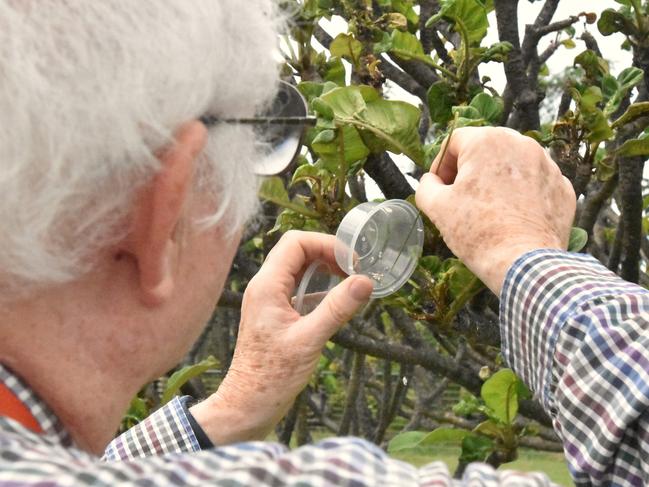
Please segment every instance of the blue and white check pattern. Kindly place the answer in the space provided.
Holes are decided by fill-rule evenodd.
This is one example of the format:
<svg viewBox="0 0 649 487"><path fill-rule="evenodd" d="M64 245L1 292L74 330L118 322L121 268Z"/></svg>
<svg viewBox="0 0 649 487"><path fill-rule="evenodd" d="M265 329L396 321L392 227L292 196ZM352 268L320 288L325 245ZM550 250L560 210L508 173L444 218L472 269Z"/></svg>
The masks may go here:
<svg viewBox="0 0 649 487"><path fill-rule="evenodd" d="M622 281L589 257L549 251L537 251L520 258L509 272L502 294L501 313L504 354L507 360L540 397L564 442L569 465L578 485L647 485L649 468L644 453L649 452L648 416L649 378L649 292ZM461 480L453 480L446 466L439 461L418 469L390 458L376 446L356 438L336 438L291 451L275 443L246 443L201 451L180 401L175 400L110 444L103 460L77 449L55 416L30 388L0 364L0 379L26 404L46 432L42 436L31 432L11 419L0 417L0 486L145 485L168 486L192 485L265 486L293 485L310 486L361 486L380 485L411 486L552 486L543 474L496 471L485 464L472 464Z"/></svg>
<svg viewBox="0 0 649 487"><path fill-rule="evenodd" d="M590 256L552 251L537 251L524 256L510 269L501 297L501 314L504 357L538 395L545 409L552 417L556 431L560 435L571 472L577 485L649 486L649 291L622 280Z"/></svg>
<svg viewBox="0 0 649 487"><path fill-rule="evenodd" d="M159 455L171 453L194 452L201 450L195 434L191 427L180 398L176 397L164 407L152 414L146 419L111 442L105 452L103 459L107 461L131 460L154 455Z"/></svg>

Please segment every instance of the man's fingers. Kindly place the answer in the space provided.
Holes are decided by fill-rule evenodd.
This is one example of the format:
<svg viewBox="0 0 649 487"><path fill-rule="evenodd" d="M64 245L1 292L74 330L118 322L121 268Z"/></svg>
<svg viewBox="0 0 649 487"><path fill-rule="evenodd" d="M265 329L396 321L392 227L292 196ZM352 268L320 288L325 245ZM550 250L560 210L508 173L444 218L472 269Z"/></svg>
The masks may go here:
<svg viewBox="0 0 649 487"><path fill-rule="evenodd" d="M443 142L439 153L431 165L430 172L435 175L440 177L446 184L450 184L454 181L458 171L457 162L457 156L455 151L451 152L451 143L456 134L454 133L452 137L447 137Z"/></svg>
<svg viewBox="0 0 649 487"><path fill-rule="evenodd" d="M334 253L335 237L331 235L311 232L291 231L286 233L268 254L259 273L274 279L286 277L297 279L304 270L306 266L317 260L321 260L329 264L333 267L337 266ZM292 292L292 288L288 292Z"/></svg>
<svg viewBox="0 0 649 487"><path fill-rule="evenodd" d="M308 322L303 331L313 337L318 336L324 342L330 338L344 323L348 322L369 299L373 288L372 282L367 276L357 275L348 278L332 289L314 311L305 317Z"/></svg>
<svg viewBox="0 0 649 487"><path fill-rule="evenodd" d="M448 200L450 197L450 189L439 176L431 173L427 173L421 178L419 186L416 192L416 203L418 208L422 211L434 222L436 221L438 216L445 211L444 208L448 207Z"/></svg>

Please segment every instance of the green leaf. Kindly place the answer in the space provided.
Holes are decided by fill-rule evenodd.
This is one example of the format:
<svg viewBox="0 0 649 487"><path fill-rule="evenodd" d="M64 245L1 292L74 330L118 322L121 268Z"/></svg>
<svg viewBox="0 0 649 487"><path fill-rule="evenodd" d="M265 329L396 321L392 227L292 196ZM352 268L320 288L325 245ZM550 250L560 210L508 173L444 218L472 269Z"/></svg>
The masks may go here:
<svg viewBox="0 0 649 487"><path fill-rule="evenodd" d="M506 41L495 43L485 50L481 57L482 62L491 62L489 61L503 62L506 60L509 53L513 48L512 44Z"/></svg>
<svg viewBox="0 0 649 487"><path fill-rule="evenodd" d="M604 75L609 73L608 63L597 55L598 54L591 50L586 50L577 56L576 55L574 62L575 66L579 65L583 67L588 77L594 80L598 80Z"/></svg>
<svg viewBox="0 0 649 487"><path fill-rule="evenodd" d="M386 14L382 17L387 25L388 29L392 29L405 30L408 28L408 20L405 15L399 13L393 12L395 13L390 13Z"/></svg>
<svg viewBox="0 0 649 487"><path fill-rule="evenodd" d="M617 93L620 88L620 85L617 79L613 75L607 74L603 76L601 84L603 98L607 102Z"/></svg>
<svg viewBox="0 0 649 487"><path fill-rule="evenodd" d="M572 49L576 48L576 44L574 40L572 39L565 39L560 43L567 49Z"/></svg>
<svg viewBox="0 0 649 487"><path fill-rule="evenodd" d="M363 139L374 152L386 150L396 154L405 154L414 162L419 165L423 164L424 158L419 133L419 122L421 115L420 110L407 102L378 99L375 101L367 104L366 108L357 118L373 129L365 129L359 125Z"/></svg>
<svg viewBox="0 0 649 487"><path fill-rule="evenodd" d="M444 273L448 283L448 288L451 296L455 299L471 287L481 285L479 280L476 277L461 261L451 258L446 260L443 265L446 270Z"/></svg>
<svg viewBox="0 0 649 487"><path fill-rule="evenodd" d="M435 123L445 126L453 118L452 108L457 102L456 91L453 85L446 81L437 81L431 85L428 91L427 97L431 120Z"/></svg>
<svg viewBox="0 0 649 487"><path fill-rule="evenodd" d="M641 117L649 116L649 102L638 102L630 106L622 116L613 122L612 126L615 128L619 127L628 123L630 123Z"/></svg>
<svg viewBox="0 0 649 487"><path fill-rule="evenodd" d="M416 28L419 24L419 17L414 8L413 1L411 0L392 0L391 2L393 10L403 15L407 18L409 24Z"/></svg>
<svg viewBox="0 0 649 487"><path fill-rule="evenodd" d="M481 389L481 396L487 407L493 411L493 417L506 424L511 424L516 416L518 411L517 383L519 380L511 369L501 369L490 377L483 385Z"/></svg>
<svg viewBox="0 0 649 487"><path fill-rule="evenodd" d="M288 193L284 187L284 183L280 177L275 176L264 179L261 185L258 193L260 198L274 203L280 205L290 201Z"/></svg>
<svg viewBox="0 0 649 487"><path fill-rule="evenodd" d="M177 371L168 379L167 384L161 399L161 404L163 405L170 401L178 392L183 385L193 378L198 376L210 369L217 367L219 363L215 357L210 356L197 364L186 366Z"/></svg>
<svg viewBox="0 0 649 487"><path fill-rule="evenodd" d="M388 443L388 452L391 453L439 444L455 444L459 445L470 432L466 430L451 428L438 428L428 433L417 431L412 431L398 434Z"/></svg>
<svg viewBox="0 0 649 487"><path fill-rule="evenodd" d="M409 103L382 99L373 88L365 86L351 86L343 88L337 88L325 94L320 98L332 111L337 121L346 128L352 126L359 132L366 147L370 148L374 152L381 152L387 150L397 154L405 154L418 164L423 164L424 158L418 131L421 114L420 110ZM349 142L345 140L345 151Z"/></svg>
<svg viewBox="0 0 649 487"><path fill-rule="evenodd" d="M500 426L495 422L491 420L486 420L474 428L473 432L493 438L497 439L502 437L502 430Z"/></svg>
<svg viewBox="0 0 649 487"><path fill-rule="evenodd" d="M630 67L624 69L618 76L618 80L620 84L623 88L631 88L639 84L643 80L644 74L643 70L639 68L635 67Z"/></svg>
<svg viewBox="0 0 649 487"><path fill-rule="evenodd" d="M370 152L368 148L363 141L355 127L349 125L345 125L338 131L338 135L330 142L320 141L314 140L311 145L312 148L317 155L329 164L335 167L340 165L343 161L341 161L341 145L342 143L344 162L348 164L367 158Z"/></svg>
<svg viewBox="0 0 649 487"><path fill-rule="evenodd" d="M312 144L322 144L329 143L335 140L336 136L336 131L329 129L320 132L315 138L312 142Z"/></svg>
<svg viewBox="0 0 649 487"><path fill-rule="evenodd" d="M418 38L413 34L396 30L393 30L389 38L389 42L386 38L379 46L386 51L392 52L404 59L411 59L425 56L422 44Z"/></svg>
<svg viewBox="0 0 649 487"><path fill-rule="evenodd" d="M473 120L482 120L483 118L481 114L475 107L471 106L461 105L463 106L453 106L452 111L453 115L457 115L462 118L465 118Z"/></svg>
<svg viewBox="0 0 649 487"><path fill-rule="evenodd" d="M620 32L629 35L635 32L635 28L633 25L632 21L620 12L612 9L605 9L600 15L597 25L599 30L602 35L607 36Z"/></svg>
<svg viewBox="0 0 649 487"><path fill-rule="evenodd" d="M326 119L330 120L334 118L334 112L333 108L319 97L312 100L312 106L315 112L320 116Z"/></svg>
<svg viewBox="0 0 649 487"><path fill-rule="evenodd" d="M580 107L584 110L590 111L597 108L597 106L603 99L603 95L600 88L596 86L589 86L581 95L579 101Z"/></svg>
<svg viewBox="0 0 649 487"><path fill-rule="evenodd" d="M361 53L362 53L363 47L362 43L356 39L350 34L340 33L331 43L329 49L332 56L336 56L344 58L348 60L354 64L358 64Z"/></svg>
<svg viewBox="0 0 649 487"><path fill-rule="evenodd" d="M424 438L421 439L419 446L428 446L438 444L456 444L459 446L466 436L470 434L470 432L466 430L454 428L448 428L440 427L427 434Z"/></svg>
<svg viewBox="0 0 649 487"><path fill-rule="evenodd" d="M136 396L131 402L128 410L127 415L133 420L139 422L147 418L150 413L149 408L146 401L142 398Z"/></svg>
<svg viewBox="0 0 649 487"><path fill-rule="evenodd" d="M284 183L280 177L275 176L273 177L265 178L260 187L258 194L261 199L272 202L278 206L291 209L306 216L317 217L320 215L313 210L309 209L299 202L290 200L287 192L284 186Z"/></svg>
<svg viewBox="0 0 649 487"><path fill-rule="evenodd" d="M453 406L452 410L454 414L464 417L468 417L475 413L479 411L481 404L479 400L474 396L472 395L467 398L463 399Z"/></svg>
<svg viewBox="0 0 649 487"><path fill-rule="evenodd" d="M524 400L531 399L533 395L531 391L522 380L519 379L517 382L517 386L516 390L518 398L519 401Z"/></svg>
<svg viewBox="0 0 649 487"><path fill-rule="evenodd" d="M305 81L298 84L297 87L300 92L304 96L308 103L311 103L313 99L318 97L322 94L323 88L323 84L309 81Z"/></svg>
<svg viewBox="0 0 649 487"><path fill-rule="evenodd" d="M588 236L587 232L583 229L578 227L573 227L570 234L568 247L568 251L573 252L578 252L582 250L586 245L588 241Z"/></svg>
<svg viewBox="0 0 649 487"><path fill-rule="evenodd" d="M426 256L420 258L419 265L425 269L431 274L435 277L442 269L442 262L439 257L434 255Z"/></svg>
<svg viewBox="0 0 649 487"><path fill-rule="evenodd" d="M484 126L489 124L481 115L475 107L462 105L452 107L452 113L454 116L454 127L457 128L469 126Z"/></svg>
<svg viewBox="0 0 649 487"><path fill-rule="evenodd" d="M277 218L274 227L268 232L269 236L276 232L278 232L282 234L290 230L297 229L297 230L326 231L324 229L317 219L307 217L290 209L286 209L281 212Z"/></svg>
<svg viewBox="0 0 649 487"><path fill-rule="evenodd" d="M440 11L426 22L426 26L429 27L444 18L456 24L455 30L460 33L463 27L468 35L468 40L470 45L479 45L481 41L485 36L489 26L487 16L487 9L484 3L478 0L440 0Z"/></svg>
<svg viewBox="0 0 649 487"><path fill-rule="evenodd" d="M409 449L416 448L420 443L427 435L427 433L418 431L409 431L397 435L389 442L388 447L388 453L394 453L400 451Z"/></svg>
<svg viewBox="0 0 649 487"><path fill-rule="evenodd" d="M615 174L615 169L616 169L614 156L613 158L612 154L607 156L596 160L596 173L598 180L603 181L607 181L611 179Z"/></svg>
<svg viewBox="0 0 649 487"><path fill-rule="evenodd" d="M323 78L325 82L329 82L334 84L337 86L345 86L346 82L346 70L341 58L332 56L327 62L324 67L324 74ZM326 84L323 92L327 92Z"/></svg>
<svg viewBox="0 0 649 487"><path fill-rule="evenodd" d="M602 93L599 87L595 86L590 86L580 94L574 90L573 95L577 100L584 123L584 125L589 129L588 138L589 142L595 143L610 139L614 135L606 117L599 106L603 99Z"/></svg>
<svg viewBox="0 0 649 487"><path fill-rule="evenodd" d="M644 79L644 72L640 69L635 67L631 67L623 70L617 78L617 88L606 104L604 111L607 116L615 112L619 107L624 98L626 97L630 90L639 84Z"/></svg>
<svg viewBox="0 0 649 487"><path fill-rule="evenodd" d="M314 181L320 181L320 175L318 169L315 165L307 164L303 164L296 169L294 173L291 181L291 185L301 182L309 180Z"/></svg>
<svg viewBox="0 0 649 487"><path fill-rule="evenodd" d="M470 106L476 109L480 115L480 118L487 120L493 125L497 125L500 123L504 109L504 101L499 97L493 97L485 93L480 93L471 100Z"/></svg>
<svg viewBox="0 0 649 487"><path fill-rule="evenodd" d="M470 434L465 437L462 443L462 451L460 457L460 461L465 463L480 462L484 462L493 449L493 443L491 439L485 436L480 435Z"/></svg>
<svg viewBox="0 0 649 487"><path fill-rule="evenodd" d="M649 156L649 137L643 137L643 138L627 140L616 150L616 154L621 157Z"/></svg>

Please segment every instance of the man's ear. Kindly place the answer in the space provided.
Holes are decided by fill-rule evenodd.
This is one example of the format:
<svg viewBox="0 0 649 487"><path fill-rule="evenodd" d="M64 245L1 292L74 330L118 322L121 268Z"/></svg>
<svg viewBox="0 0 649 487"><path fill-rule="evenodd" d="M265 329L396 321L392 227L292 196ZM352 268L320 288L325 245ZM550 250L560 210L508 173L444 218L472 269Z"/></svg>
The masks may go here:
<svg viewBox="0 0 649 487"><path fill-rule="evenodd" d="M161 163L160 171L141 191L135 203L130 237L127 251L136 261L142 302L148 306L158 306L166 301L173 294L180 248L176 230L183 217L183 212L193 181L193 176L197 158L205 147L207 136L205 126L199 122L189 122L176 131L174 144L167 148L158 156Z"/></svg>

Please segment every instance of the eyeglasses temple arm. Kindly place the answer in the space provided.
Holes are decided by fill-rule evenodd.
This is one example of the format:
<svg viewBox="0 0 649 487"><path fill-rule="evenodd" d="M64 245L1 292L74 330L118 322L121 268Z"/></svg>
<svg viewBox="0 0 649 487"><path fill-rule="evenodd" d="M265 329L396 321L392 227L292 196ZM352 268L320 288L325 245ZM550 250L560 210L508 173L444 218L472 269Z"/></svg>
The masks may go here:
<svg viewBox="0 0 649 487"><path fill-rule="evenodd" d="M290 125L315 126L317 122L317 117L263 117L241 118L221 118L210 116L200 117L200 121L204 123L207 126L213 126L219 124L244 124L249 125L253 124L264 125Z"/></svg>

